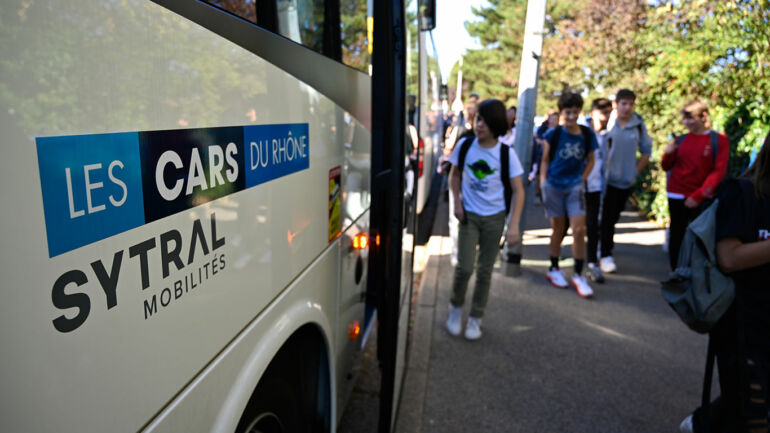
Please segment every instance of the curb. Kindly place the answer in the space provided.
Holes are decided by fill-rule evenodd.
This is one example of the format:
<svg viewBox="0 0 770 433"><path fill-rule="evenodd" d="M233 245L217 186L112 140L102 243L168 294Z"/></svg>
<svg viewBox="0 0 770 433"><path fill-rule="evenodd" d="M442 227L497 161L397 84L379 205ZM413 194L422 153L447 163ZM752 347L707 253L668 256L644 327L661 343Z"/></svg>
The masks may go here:
<svg viewBox="0 0 770 433"><path fill-rule="evenodd" d="M432 337L436 308L436 299L438 279L441 257L440 252L429 256L418 289L418 298L414 306L412 338L407 356L407 370L405 376L403 393L399 408L399 413L395 431L399 433L418 433L422 431L422 423L425 401L430 360ZM442 243L450 241L446 238L432 237L428 243L439 242L439 251ZM428 250L435 251L435 247Z"/></svg>

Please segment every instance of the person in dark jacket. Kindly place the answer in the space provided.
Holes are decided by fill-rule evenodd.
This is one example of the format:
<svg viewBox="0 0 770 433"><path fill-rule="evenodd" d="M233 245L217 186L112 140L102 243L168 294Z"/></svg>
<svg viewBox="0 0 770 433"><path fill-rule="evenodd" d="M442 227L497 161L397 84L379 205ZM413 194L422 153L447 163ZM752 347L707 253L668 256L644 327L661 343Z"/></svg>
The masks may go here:
<svg viewBox="0 0 770 433"><path fill-rule="evenodd" d="M719 195L719 205L716 217L716 253L720 269L733 277L735 284L735 301L710 333L710 344L715 349L720 385L720 396L705 407L700 407L680 424L681 432L768 432L768 412L770 408L770 394L768 390L770 374L770 134L768 134L754 164L745 173L740 181L751 181L753 192L747 204L739 182L727 182Z"/></svg>

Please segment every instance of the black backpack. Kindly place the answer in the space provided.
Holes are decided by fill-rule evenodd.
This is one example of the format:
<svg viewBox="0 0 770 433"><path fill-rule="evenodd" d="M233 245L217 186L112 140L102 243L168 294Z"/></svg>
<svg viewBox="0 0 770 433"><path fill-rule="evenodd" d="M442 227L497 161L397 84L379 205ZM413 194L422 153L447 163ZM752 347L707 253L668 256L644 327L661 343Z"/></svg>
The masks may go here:
<svg viewBox="0 0 770 433"><path fill-rule="evenodd" d="M562 129L562 126L557 126L554 131L549 141L549 164L553 162L556 152L556 148L558 145ZM584 139L584 159L588 158L591 134L593 133L589 127L583 125L579 125L581 129L582 135Z"/></svg>
<svg viewBox="0 0 770 433"><path fill-rule="evenodd" d="M510 182L509 153L511 148L507 145L500 143L501 180L503 184L506 215L509 213L513 191ZM461 145L458 164L459 169L460 179L462 182L462 174L464 170L466 156L471 145L476 139L465 138Z"/></svg>

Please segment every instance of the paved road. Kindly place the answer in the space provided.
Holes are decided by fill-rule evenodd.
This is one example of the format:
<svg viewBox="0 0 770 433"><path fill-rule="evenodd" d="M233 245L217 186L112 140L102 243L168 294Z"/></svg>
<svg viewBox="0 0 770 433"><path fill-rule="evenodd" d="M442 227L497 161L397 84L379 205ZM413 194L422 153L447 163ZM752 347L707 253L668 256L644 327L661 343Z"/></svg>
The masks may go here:
<svg viewBox="0 0 770 433"><path fill-rule="evenodd" d="M547 263L547 238L550 232L541 207L529 206L526 219L528 231L525 240L523 276L512 278L497 264L480 342L471 342L449 335L444 327L452 275L447 238L434 238L431 242L441 242L440 253L430 258L424 277L415 318L415 336L398 432L677 432L680 420L699 402L707 338L689 331L661 299L658 282L667 275L667 257L661 248L664 232L630 214L624 214L619 227L615 255L620 273L609 276L607 284L593 286L597 295L591 301L578 297L574 290L555 289L544 279ZM571 256L571 248L565 247L563 253ZM436 223L439 233L445 221ZM569 276L570 266L561 265ZM439 208L439 218L447 212Z"/></svg>

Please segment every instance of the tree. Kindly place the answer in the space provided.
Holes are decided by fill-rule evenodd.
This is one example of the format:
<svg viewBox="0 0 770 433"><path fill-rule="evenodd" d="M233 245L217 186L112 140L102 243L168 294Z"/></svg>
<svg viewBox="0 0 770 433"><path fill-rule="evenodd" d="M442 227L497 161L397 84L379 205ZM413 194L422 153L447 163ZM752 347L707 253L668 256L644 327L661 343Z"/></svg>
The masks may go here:
<svg viewBox="0 0 770 433"><path fill-rule="evenodd" d="M770 0L727 0L716 2L705 0L557 0L549 2L538 93L538 112L555 107L557 97L566 89L583 93L588 101L596 96L610 96L623 87L634 89L638 95L637 110L644 118L656 144L651 165L641 178L634 197L641 211L663 222L667 217L667 203L665 193L665 175L657 165L669 134L685 132L681 125L679 111L685 102L696 97L703 99L710 106L715 128L726 132L731 142L730 174L736 174L746 167L750 152L755 151L770 128L770 12ZM469 51L465 59L464 76L472 90L510 102L515 99L527 2L520 0L492 0L489 6L473 10L482 21L466 24L469 34L478 38L483 48Z"/></svg>
<svg viewBox="0 0 770 433"><path fill-rule="evenodd" d="M491 0L488 7L473 8L474 14L482 20L465 23L466 28L470 35L479 39L483 48L469 50L464 58L463 75L464 80L469 82L469 91L479 92L483 98L492 97L499 99L508 104L516 103L523 35L526 13L527 0Z"/></svg>
<svg viewBox="0 0 770 433"><path fill-rule="evenodd" d="M369 72L370 56L368 49L369 42L367 38L367 4L366 0L345 0L340 2L341 22L341 33L343 62L348 65L367 73Z"/></svg>
<svg viewBox="0 0 770 433"><path fill-rule="evenodd" d="M669 140L665 135L671 132L682 133L679 111L685 102L698 97L708 104L715 129L725 131L731 143L730 174L735 175L745 168L751 151L758 148L761 140L770 128L770 31L770 4L769 0L708 2L703 0L673 1L660 1L649 13L650 30L640 37L650 51L649 65L646 69L645 85L649 89L640 102L640 108L647 116L649 128L656 133L656 142L663 144ZM659 172L650 178L657 195L649 210L661 222L667 215L667 201L665 197L665 175Z"/></svg>
<svg viewBox="0 0 770 433"><path fill-rule="evenodd" d="M641 91L646 63L646 50L637 37L645 32L647 5L643 0L577 0L555 2L549 15L552 26L544 41L543 58L540 82L542 100L550 100L553 107L561 91L568 89L586 94L591 98L595 96L608 96L622 86Z"/></svg>

